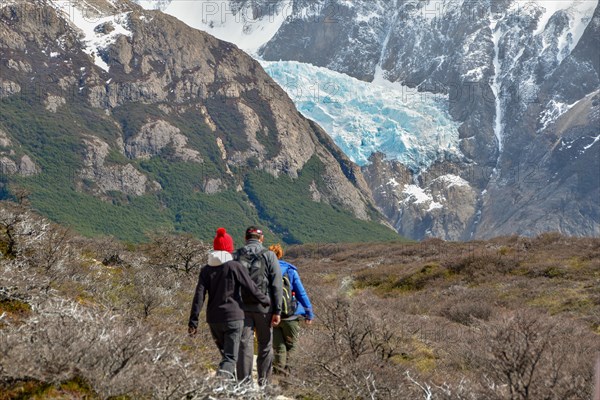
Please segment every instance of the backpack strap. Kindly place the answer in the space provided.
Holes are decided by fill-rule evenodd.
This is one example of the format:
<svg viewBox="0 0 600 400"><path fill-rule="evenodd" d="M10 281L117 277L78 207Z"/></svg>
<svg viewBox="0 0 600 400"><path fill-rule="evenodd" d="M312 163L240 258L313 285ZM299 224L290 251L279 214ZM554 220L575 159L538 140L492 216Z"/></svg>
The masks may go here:
<svg viewBox="0 0 600 400"><path fill-rule="evenodd" d="M234 261L239 261L240 257L243 251L245 254L245 250L242 246L242 248L236 249L232 255Z"/></svg>
<svg viewBox="0 0 600 400"><path fill-rule="evenodd" d="M257 254L257 258L262 258L264 262L264 272L262 273L266 273L268 276L268 271L270 266L266 255L269 250L265 248L264 248L258 253Z"/></svg>
<svg viewBox="0 0 600 400"><path fill-rule="evenodd" d="M264 248L257 254L259 258L261 256L263 257L265 261L265 265L269 265L268 259L267 259L266 255L269 250L265 248Z"/></svg>

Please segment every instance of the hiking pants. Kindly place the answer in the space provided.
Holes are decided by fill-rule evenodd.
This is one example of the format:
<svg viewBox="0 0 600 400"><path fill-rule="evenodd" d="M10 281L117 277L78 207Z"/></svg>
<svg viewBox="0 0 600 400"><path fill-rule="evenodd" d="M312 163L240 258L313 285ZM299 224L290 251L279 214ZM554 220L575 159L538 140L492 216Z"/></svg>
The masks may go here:
<svg viewBox="0 0 600 400"><path fill-rule="evenodd" d="M220 323L209 323L210 330L213 338L222 356L222 359L219 365L218 375L223 377L235 379L237 357L238 357L240 341L243 327L243 320L237 320Z"/></svg>
<svg viewBox="0 0 600 400"><path fill-rule="evenodd" d="M298 319L292 320L282 320L278 326L273 329L273 335L274 357L273 367L275 373L288 374L291 366L290 360L296 345L300 330L300 323Z"/></svg>
<svg viewBox="0 0 600 400"><path fill-rule="evenodd" d="M257 355L257 363L258 383L262 386L269 382L271 375L273 359L272 338L272 331L271 324L272 314L268 313L250 312L246 311L242 333L239 357L237 363L237 375L239 381L252 382L252 376L251 378L254 349L254 331L256 334L258 344Z"/></svg>

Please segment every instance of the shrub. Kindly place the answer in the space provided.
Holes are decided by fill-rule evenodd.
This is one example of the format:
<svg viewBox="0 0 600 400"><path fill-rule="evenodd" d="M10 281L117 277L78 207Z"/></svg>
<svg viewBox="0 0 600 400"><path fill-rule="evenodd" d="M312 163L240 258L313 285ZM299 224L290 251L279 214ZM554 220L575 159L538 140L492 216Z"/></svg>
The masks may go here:
<svg viewBox="0 0 600 400"><path fill-rule="evenodd" d="M391 287L410 291L413 290L421 290L430 282L448 275L447 271L436 264L427 264L421 268L418 272L409 275L399 279Z"/></svg>
<svg viewBox="0 0 600 400"><path fill-rule="evenodd" d="M470 255L466 257L457 258L444 262L443 266L448 269L451 273L459 275L464 278L469 282L475 282L483 279L487 276L497 274L495 273L507 274L519 267L519 261L512 259L508 259L494 255L482 254L484 255Z"/></svg>
<svg viewBox="0 0 600 400"><path fill-rule="evenodd" d="M152 267L161 269L163 268L182 273L196 275L199 271L200 267L205 264L208 251L212 249L211 246L195 238L190 234L178 234L170 232L156 232L149 235L151 239L150 243L142 246L142 250L148 257L148 262Z"/></svg>
<svg viewBox="0 0 600 400"><path fill-rule="evenodd" d="M519 311L505 316L480 326L479 342L472 342L477 345L470 351L474 353L481 376L481 395L491 399L576 399L590 399L593 382L593 360L589 355L599 350L598 342L585 328L559 318L554 318L528 311Z"/></svg>
<svg viewBox="0 0 600 400"><path fill-rule="evenodd" d="M452 321L468 326L472 325L477 320L487 321L492 314L492 308L487 304L479 302L465 302L447 305L440 314Z"/></svg>

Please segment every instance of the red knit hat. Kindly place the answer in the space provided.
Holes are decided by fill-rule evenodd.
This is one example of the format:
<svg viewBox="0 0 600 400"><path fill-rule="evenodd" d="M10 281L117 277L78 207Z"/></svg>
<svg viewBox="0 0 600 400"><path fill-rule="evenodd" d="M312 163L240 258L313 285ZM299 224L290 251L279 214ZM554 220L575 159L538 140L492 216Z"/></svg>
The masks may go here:
<svg viewBox="0 0 600 400"><path fill-rule="evenodd" d="M213 249L216 250L226 251L232 253L234 252L234 243L232 237L227 233L225 228L221 227L217 229L217 232L213 242Z"/></svg>

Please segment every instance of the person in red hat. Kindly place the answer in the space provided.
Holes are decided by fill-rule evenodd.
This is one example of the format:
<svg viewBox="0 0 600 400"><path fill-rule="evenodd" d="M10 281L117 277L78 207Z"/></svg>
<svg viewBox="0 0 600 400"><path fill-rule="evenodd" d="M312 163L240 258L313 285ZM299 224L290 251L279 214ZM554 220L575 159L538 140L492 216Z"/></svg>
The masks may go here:
<svg viewBox="0 0 600 400"><path fill-rule="evenodd" d="M224 228L218 228L213 243L213 249L208 256L208 264L201 268L200 274L193 301L188 326L188 333L193 336L197 333L199 314L208 293L206 319L212 336L222 356L217 375L236 380L236 367L242 331L244 324L244 312L242 305L241 289L244 288L245 294L249 294L259 303L266 307L270 306L270 298L262 293L250 277L245 267L237 261L233 261L232 254L234 247L233 240Z"/></svg>

